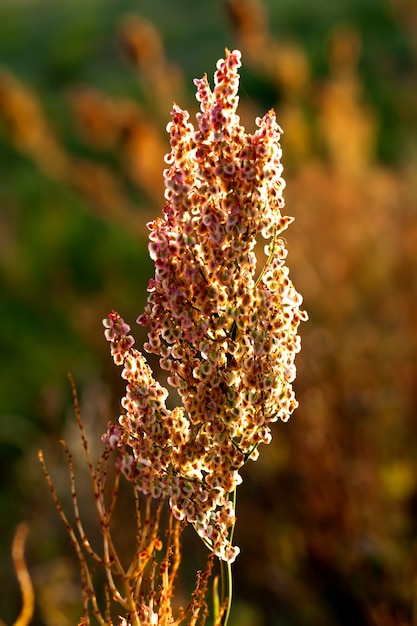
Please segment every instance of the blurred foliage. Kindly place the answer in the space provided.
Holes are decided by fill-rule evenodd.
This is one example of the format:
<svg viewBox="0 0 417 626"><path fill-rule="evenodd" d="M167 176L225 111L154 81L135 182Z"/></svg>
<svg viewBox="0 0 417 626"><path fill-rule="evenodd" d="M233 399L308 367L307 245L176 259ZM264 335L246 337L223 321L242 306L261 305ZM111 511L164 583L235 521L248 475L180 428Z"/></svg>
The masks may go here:
<svg viewBox="0 0 417 626"><path fill-rule="evenodd" d="M102 337L101 319L114 307L132 324L144 305L147 281L152 272L146 249L146 222L161 210L163 155L169 149L165 129L172 101L196 111L191 78L211 73L225 46L242 49L241 117L251 130L254 117L274 106L285 133L283 139L287 212L297 218L287 235L292 279L304 297L310 320L303 330L303 350L297 361L299 409L287 425L277 424L274 441L247 470L239 495L236 540L243 550L235 567L236 589L233 624L244 626L320 626L351 625L402 626L416 624L417 436L417 81L417 10L414 0L340 0L336 3L300 0L139 1L83 0L3 0L0 6L0 293L2 370L0 380L0 617L10 624L18 613L20 600L9 554L14 529L23 518L29 521L28 560L37 593L37 625L75 625L79 600L76 564L47 492L36 457L37 448L44 448L61 493L68 491L68 481L57 441L63 437L77 447L67 371L76 378L87 428L98 443L107 421L117 416L121 386Z"/></svg>

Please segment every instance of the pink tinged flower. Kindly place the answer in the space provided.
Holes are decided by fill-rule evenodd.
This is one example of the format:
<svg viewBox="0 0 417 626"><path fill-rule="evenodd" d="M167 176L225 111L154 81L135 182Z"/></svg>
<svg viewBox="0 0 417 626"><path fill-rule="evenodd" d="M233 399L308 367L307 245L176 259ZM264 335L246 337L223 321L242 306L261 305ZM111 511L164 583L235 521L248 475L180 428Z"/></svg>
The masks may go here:
<svg viewBox="0 0 417 626"><path fill-rule="evenodd" d="M164 173L166 203L161 216L149 224L149 253L155 264L155 277L148 282L148 304L137 322L149 329L145 350L159 356L161 368L169 372L168 383L179 391L184 407L170 412L165 406L167 391L155 381L143 356L134 349L129 328L114 311L105 321L105 331L115 362L123 366L122 375L129 383L122 404L126 413L120 421L121 435L108 432L114 446L131 445L136 464L125 463L126 471L139 489L157 497L168 493L174 516L194 522L200 535L210 539L214 552L222 559L233 560L239 550L231 546L227 538L235 517L227 495L241 480L239 470L249 454L253 460L259 455L258 444L271 441L270 423L279 419L286 422L297 405L291 385L295 375L294 357L301 347L296 328L306 316L300 309L302 300L287 276L285 241L278 236L293 220L280 212L284 205L280 139L281 132L272 110L256 120L258 127L253 135L246 133L237 116L240 52L226 52L226 57L218 62L212 91L205 76L195 82L200 109L195 128L189 120L189 114L174 104L168 129L171 147ZM254 253L260 237L270 241L265 250L264 269Z"/></svg>
<svg viewBox="0 0 417 626"><path fill-rule="evenodd" d="M233 563L238 555L241 549L237 546L233 546L230 544L223 549L223 553L222 555L224 560L228 562Z"/></svg>
<svg viewBox="0 0 417 626"><path fill-rule="evenodd" d="M121 445L123 441L123 432L119 425L115 423L110 422L108 426L108 430L102 437L102 441L109 444L110 448L114 449Z"/></svg>
<svg viewBox="0 0 417 626"><path fill-rule="evenodd" d="M121 467L122 471L128 479L130 477L133 471L133 461L134 461L133 457L127 454L122 455L121 463Z"/></svg>

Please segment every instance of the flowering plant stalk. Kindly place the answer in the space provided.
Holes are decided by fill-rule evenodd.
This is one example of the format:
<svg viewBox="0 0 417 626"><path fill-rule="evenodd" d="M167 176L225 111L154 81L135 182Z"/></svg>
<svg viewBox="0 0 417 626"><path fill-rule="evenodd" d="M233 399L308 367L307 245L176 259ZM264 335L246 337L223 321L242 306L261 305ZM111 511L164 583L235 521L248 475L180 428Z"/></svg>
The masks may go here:
<svg viewBox="0 0 417 626"><path fill-rule="evenodd" d="M122 473L132 484L136 498L145 496L148 506L168 500L173 528L191 523L212 554L221 559L223 592L214 616L215 624L227 624L231 600L231 565L240 550L233 543L236 487L241 483L240 469L249 460L258 458L260 444L271 442L271 424L278 420L287 421L297 405L292 386L296 374L294 359L301 346L297 328L306 315L300 308L302 299L291 282L285 262L287 251L281 234L293 220L280 213L284 205L280 139L281 132L272 110L256 120L257 131L247 134L237 115L240 51L226 52L225 58L218 61L212 91L205 76L195 82L200 109L195 127L189 120L189 113L174 105L168 127L171 149L164 172L165 202L162 215L149 224L149 253L155 265L155 276L149 281L147 304L137 323L148 328L145 351L158 356L161 369L167 372L167 383L178 392L182 405L167 408L168 390L155 378L143 354L134 348L129 326L114 310L103 322L115 364L122 366L122 376L126 381L126 393L121 402L124 411L116 423L110 423L103 440L117 455L117 479ZM170 588L156 597L154 586L146 596L139 550L132 572L136 575L134 607L125 605L125 597L111 584L110 588L127 612L120 624L167 624L183 622L185 613L175 620L168 606L174 580L162 577L159 589ZM145 531L146 541L139 544L151 561L161 544L157 520ZM194 616L195 607L203 604L202 593L207 587L207 574L197 586L198 602L193 604L189 624L204 623L207 609ZM107 553L102 561L107 570L115 565ZM175 550L167 549L166 563L171 563ZM257 255L260 240L264 240L264 251Z"/></svg>

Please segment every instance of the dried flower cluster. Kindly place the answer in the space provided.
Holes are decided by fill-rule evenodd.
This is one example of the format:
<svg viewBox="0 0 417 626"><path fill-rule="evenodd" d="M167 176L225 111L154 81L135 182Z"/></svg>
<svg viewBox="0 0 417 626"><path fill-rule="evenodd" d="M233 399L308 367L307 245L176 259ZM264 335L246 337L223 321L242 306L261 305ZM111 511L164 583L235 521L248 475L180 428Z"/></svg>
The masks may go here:
<svg viewBox="0 0 417 626"><path fill-rule="evenodd" d="M172 149L166 158L164 215L150 223L149 252L155 264L155 277L149 281L147 306L137 322L150 328L144 350L159 355L161 368L169 373L168 383L177 389L183 405L170 411L165 404L169 392L155 380L143 355L134 348L129 326L114 311L103 321L115 363L122 366L128 389L122 401L124 412L117 424L110 425L105 437L113 448L119 448L122 471L142 492L158 497L168 495L173 515L193 524L202 538L222 560L234 561L239 549L229 543L235 515L232 495L241 478L238 472L245 462L258 456L258 444L271 442L270 423L280 419L286 422L297 405L292 387L295 374L294 358L301 345L296 330L306 315L300 308L302 298L293 287L285 261L287 252L280 234L293 220L280 214L284 204L279 125L272 110L256 121L258 128L253 135L246 133L237 116L240 51L226 52L226 59L218 61L214 89L210 89L206 76L195 82L201 110L197 115L197 128L189 122L189 113L174 105L168 129ZM259 264L254 250L260 237L266 240L264 261Z"/></svg>

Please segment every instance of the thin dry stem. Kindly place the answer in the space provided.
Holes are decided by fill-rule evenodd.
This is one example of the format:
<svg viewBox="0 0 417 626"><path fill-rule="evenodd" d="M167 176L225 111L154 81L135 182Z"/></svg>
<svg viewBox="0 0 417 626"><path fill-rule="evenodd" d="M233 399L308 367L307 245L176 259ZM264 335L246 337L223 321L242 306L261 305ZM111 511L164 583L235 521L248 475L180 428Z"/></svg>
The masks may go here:
<svg viewBox="0 0 417 626"><path fill-rule="evenodd" d="M82 581L83 597L83 607L87 616L88 611L88 603L91 602L94 615L101 625L106 626L98 607L96 599L93 585L88 565L85 558L82 548L76 536L72 526L64 512L45 462L42 451L39 451L38 454L40 462L56 508L63 523L68 532L73 546L76 552L79 563ZM85 546L85 537L82 537L83 546ZM73 471L73 468L70 468L70 475ZM70 479L73 480L73 475Z"/></svg>
<svg viewBox="0 0 417 626"><path fill-rule="evenodd" d="M73 398L74 410L91 479L95 502L101 524L104 558L96 554L92 549L81 523L75 487L75 479L71 457L68 451L67 459L70 466L71 486L76 524L84 546L89 555L104 566L108 583L114 600L126 609L130 611L132 603L130 597L129 587L124 585L128 592L125 598L121 596L113 577L112 568L123 581L127 576L120 561L112 540L110 532L110 518L115 506L117 497L120 472L116 472L115 481L113 486L111 502L107 513L104 498L104 486L107 473L105 466L104 471L104 477L101 481L100 473L104 460L103 455L99 460L96 469L93 464L81 415L78 396L73 378L69 375ZM105 455L109 454L105 451Z"/></svg>
<svg viewBox="0 0 417 626"><path fill-rule="evenodd" d="M34 612L34 591L30 575L24 557L24 549L29 529L26 523L22 523L17 527L12 546L12 556L15 570L22 595L22 608L18 617L13 626L25 626L30 623Z"/></svg>
<svg viewBox="0 0 417 626"><path fill-rule="evenodd" d="M111 519L117 505L121 468L118 463L109 482L109 449L105 449L96 465L93 464L86 435L81 416L76 389L70 376L77 422L90 475L95 503L99 519L102 541L102 556L92 546L87 536L81 519L73 459L66 443L61 441L67 461L74 521L70 522L62 507L41 451L39 457L54 503L75 549L80 567L84 616L79 624L90 626L90 618L94 616L100 626L112 625L112 607L117 604L122 610L126 620L119 622L134 626L148 624L158 616L158 624L165 626L180 625L186 619L190 626L204 625L208 610L205 597L214 557L210 557L206 570L197 574L196 587L187 610L181 609L175 621L171 604L176 579L181 560L180 535L184 526L170 514L167 535L162 559L156 558L156 554L164 545L158 536L164 502L164 498L155 499L149 494L141 501L137 488L133 489L135 506L134 521L136 525L135 551L129 565L123 567L111 534ZM103 567L106 578L103 609L99 607L93 579L97 566Z"/></svg>

